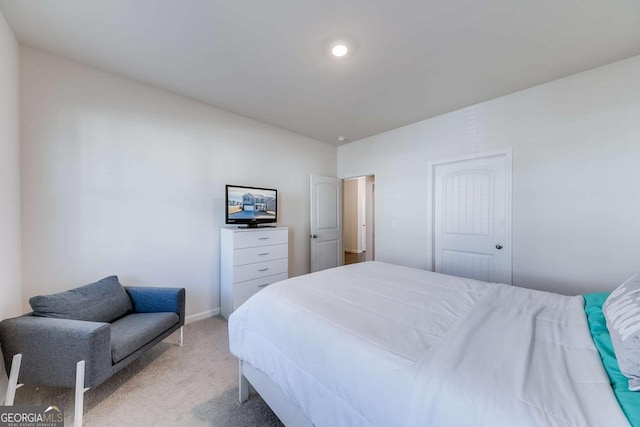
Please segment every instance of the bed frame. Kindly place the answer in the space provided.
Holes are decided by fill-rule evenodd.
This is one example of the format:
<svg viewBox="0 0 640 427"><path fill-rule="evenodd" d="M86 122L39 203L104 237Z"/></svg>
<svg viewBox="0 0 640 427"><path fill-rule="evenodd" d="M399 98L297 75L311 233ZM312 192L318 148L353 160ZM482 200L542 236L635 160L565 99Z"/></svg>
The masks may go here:
<svg viewBox="0 0 640 427"><path fill-rule="evenodd" d="M263 399L283 423L287 426L313 427L312 423L298 406L289 400L281 388L264 373L245 361L239 359L239 400L241 403L247 401L249 396L249 383L258 392Z"/></svg>

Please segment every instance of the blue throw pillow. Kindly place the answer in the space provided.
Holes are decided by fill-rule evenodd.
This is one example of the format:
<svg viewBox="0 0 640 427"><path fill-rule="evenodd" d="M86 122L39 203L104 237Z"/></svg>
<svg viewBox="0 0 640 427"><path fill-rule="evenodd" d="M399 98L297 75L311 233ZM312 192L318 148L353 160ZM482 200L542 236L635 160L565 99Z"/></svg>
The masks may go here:
<svg viewBox="0 0 640 427"><path fill-rule="evenodd" d="M119 282L117 276L109 276L97 282L56 294L31 297L29 302L35 316L102 322L109 323L133 311L132 303L126 291Z"/></svg>

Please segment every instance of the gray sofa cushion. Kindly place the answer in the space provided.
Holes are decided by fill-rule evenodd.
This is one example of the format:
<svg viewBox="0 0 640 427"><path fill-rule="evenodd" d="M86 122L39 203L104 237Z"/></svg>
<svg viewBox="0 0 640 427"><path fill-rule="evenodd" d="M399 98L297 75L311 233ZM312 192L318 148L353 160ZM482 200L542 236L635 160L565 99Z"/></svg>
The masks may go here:
<svg viewBox="0 0 640 427"><path fill-rule="evenodd" d="M179 317L177 313L163 312L158 313L134 313L117 320L111 324L111 346L112 361L114 364L118 362L150 342L179 321Z"/></svg>
<svg viewBox="0 0 640 427"><path fill-rule="evenodd" d="M133 307L130 299L126 291L119 282L117 276L109 276L97 282L60 293L49 295L31 297L29 302L33 311L36 316L109 323L132 311Z"/></svg>

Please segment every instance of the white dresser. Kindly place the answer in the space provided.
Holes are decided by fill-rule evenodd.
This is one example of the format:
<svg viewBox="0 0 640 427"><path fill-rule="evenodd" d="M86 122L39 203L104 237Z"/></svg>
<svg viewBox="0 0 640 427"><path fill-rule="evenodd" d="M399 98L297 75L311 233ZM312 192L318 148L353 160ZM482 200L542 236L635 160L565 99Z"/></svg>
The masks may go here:
<svg viewBox="0 0 640 427"><path fill-rule="evenodd" d="M288 278L288 227L269 228L252 229L221 228L221 313L227 320L231 313L251 296L269 284Z"/></svg>

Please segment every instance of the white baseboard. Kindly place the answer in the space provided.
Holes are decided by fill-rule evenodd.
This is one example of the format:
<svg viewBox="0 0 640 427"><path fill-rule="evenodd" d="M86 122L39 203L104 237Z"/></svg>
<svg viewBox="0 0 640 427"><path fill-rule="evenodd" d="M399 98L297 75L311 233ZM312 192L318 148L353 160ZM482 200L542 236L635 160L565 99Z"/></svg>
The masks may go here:
<svg viewBox="0 0 640 427"><path fill-rule="evenodd" d="M188 316L185 319L185 324L187 324L204 319L215 316L220 314L220 309L219 307L214 309Z"/></svg>

